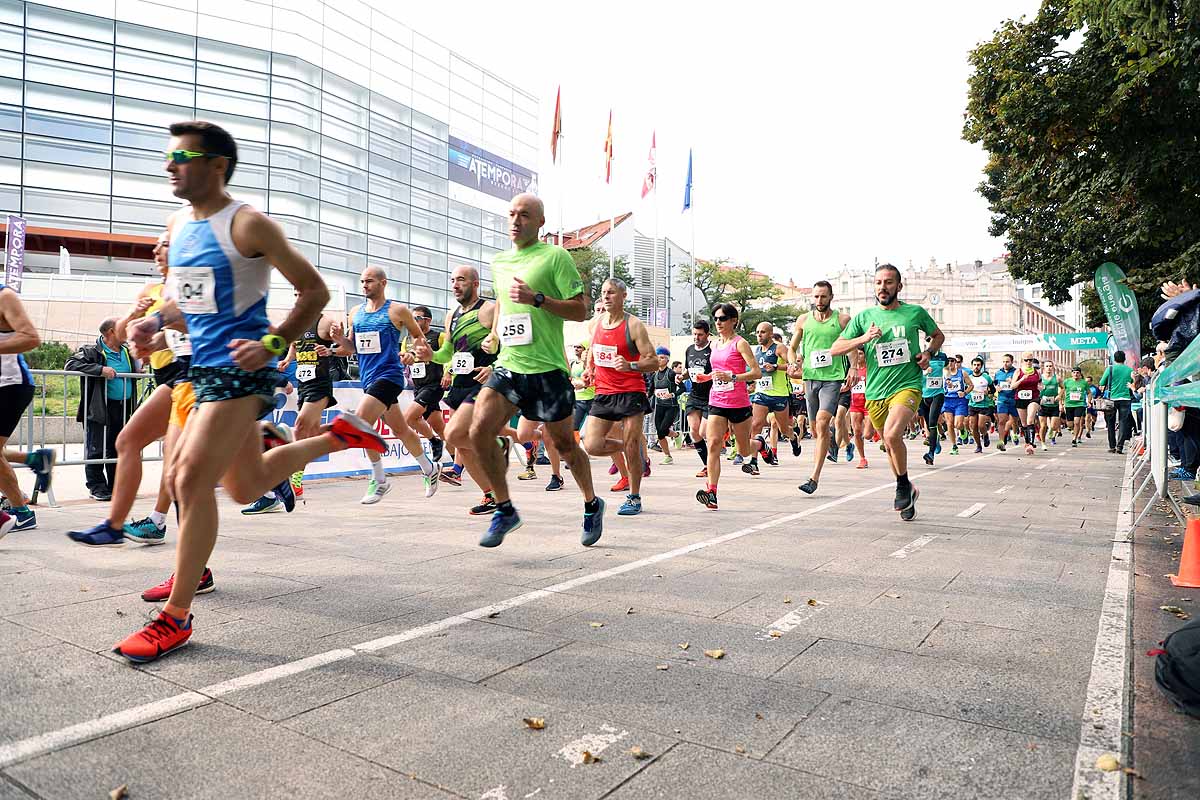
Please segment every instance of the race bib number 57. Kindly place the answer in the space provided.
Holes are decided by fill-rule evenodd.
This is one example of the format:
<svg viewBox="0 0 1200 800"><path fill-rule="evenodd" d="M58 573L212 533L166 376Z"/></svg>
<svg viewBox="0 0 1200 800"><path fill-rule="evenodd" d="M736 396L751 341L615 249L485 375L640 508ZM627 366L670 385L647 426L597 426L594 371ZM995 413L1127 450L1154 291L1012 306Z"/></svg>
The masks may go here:
<svg viewBox="0 0 1200 800"><path fill-rule="evenodd" d="M882 367L891 367L909 363L912 359L907 339L898 339L890 342L876 344L875 348L877 364Z"/></svg>

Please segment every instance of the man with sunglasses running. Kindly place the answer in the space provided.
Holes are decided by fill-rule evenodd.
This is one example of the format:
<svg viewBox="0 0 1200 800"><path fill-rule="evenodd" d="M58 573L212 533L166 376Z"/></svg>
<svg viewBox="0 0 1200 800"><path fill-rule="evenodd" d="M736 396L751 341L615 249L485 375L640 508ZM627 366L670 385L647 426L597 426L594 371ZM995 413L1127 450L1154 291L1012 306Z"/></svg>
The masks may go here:
<svg viewBox="0 0 1200 800"><path fill-rule="evenodd" d="M117 644L113 650L134 663L146 663L185 645L193 631L191 605L217 538L218 510L215 489L218 484L237 501L248 502L315 458L350 447L386 448L385 444L364 421L346 413L338 418L325 435L275 447L265 454L258 419L272 405L278 373L273 362L286 351L287 344L316 320L330 296L317 270L287 240L281 227L267 216L230 197L225 188L237 165L237 144L227 132L212 123L195 121L172 124L167 166L173 194L190 204L170 215L169 287L175 303L129 327L132 341L143 346L165 325L185 323L193 345L190 375L196 406L183 432L168 476L180 515L175 577L169 598L158 617ZM278 269L300 294L286 320L273 330L266 313L271 268Z"/></svg>
<svg viewBox="0 0 1200 800"><path fill-rule="evenodd" d="M875 288L878 305L858 313L832 345L831 354L838 357L862 346L867 354L868 371L866 386L867 409L873 425L881 432L897 485L894 507L904 521L914 520L919 492L909 481L905 435L921 401L924 369L928 367L932 355L941 349L945 336L927 311L918 305L900 302L899 294L903 287L901 271L891 264L882 264L875 271ZM916 353L923 333L929 337L928 349Z"/></svg>

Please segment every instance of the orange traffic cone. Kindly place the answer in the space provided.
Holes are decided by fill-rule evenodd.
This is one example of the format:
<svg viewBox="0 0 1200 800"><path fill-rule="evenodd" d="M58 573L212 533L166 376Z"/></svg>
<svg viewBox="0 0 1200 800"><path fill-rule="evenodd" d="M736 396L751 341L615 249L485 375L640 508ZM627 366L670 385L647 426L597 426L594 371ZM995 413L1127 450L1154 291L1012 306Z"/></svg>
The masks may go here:
<svg viewBox="0 0 1200 800"><path fill-rule="evenodd" d="M1192 518L1188 520L1178 574L1168 576L1172 584L1177 587L1200 588L1200 519Z"/></svg>

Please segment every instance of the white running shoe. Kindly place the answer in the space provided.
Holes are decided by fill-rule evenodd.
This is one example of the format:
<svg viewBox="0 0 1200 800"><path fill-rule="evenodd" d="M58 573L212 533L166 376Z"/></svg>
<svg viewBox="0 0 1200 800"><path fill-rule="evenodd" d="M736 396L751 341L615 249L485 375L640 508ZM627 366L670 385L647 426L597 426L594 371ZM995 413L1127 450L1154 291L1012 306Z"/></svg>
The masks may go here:
<svg viewBox="0 0 1200 800"><path fill-rule="evenodd" d="M432 498L436 493L440 483L437 470L435 466L435 471L430 474L423 474L423 478L425 487L425 498Z"/></svg>
<svg viewBox="0 0 1200 800"><path fill-rule="evenodd" d="M377 482L374 478L370 478L367 491L359 503L368 505L380 502L385 495L391 490L390 484L386 482L382 483Z"/></svg>

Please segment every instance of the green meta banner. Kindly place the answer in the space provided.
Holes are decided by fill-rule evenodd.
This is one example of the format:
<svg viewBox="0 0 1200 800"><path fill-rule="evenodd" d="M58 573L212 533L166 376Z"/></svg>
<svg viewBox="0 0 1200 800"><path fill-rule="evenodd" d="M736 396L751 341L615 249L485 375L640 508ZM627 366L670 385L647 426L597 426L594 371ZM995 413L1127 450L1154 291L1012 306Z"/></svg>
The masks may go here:
<svg viewBox="0 0 1200 800"><path fill-rule="evenodd" d="M1085 332L1050 334L1040 334L1040 337L1048 341L1051 345L1051 349L1060 350L1100 350L1107 349L1109 340L1109 333L1101 331Z"/></svg>

